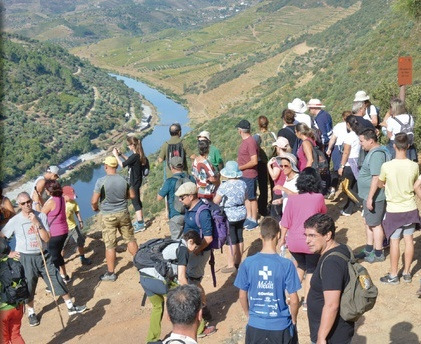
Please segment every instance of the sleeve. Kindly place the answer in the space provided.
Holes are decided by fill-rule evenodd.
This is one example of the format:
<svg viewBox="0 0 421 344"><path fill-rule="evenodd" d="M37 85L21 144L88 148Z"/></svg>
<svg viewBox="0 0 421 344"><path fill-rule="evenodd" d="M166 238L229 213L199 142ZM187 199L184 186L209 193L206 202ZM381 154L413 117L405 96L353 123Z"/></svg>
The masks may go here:
<svg viewBox="0 0 421 344"><path fill-rule="evenodd" d="M219 149L217 148L215 148L214 153L214 162L215 160L216 164L223 163L223 161L221 153Z"/></svg>
<svg viewBox="0 0 421 344"><path fill-rule="evenodd" d="M74 212L80 212L80 208L77 202L75 200L74 202Z"/></svg>
<svg viewBox="0 0 421 344"><path fill-rule="evenodd" d="M345 286L346 278L348 273L348 269L347 264L342 258L332 256L325 259L323 264L323 268L321 272L322 282L322 287L323 291L332 290L343 290Z"/></svg>
<svg viewBox="0 0 421 344"><path fill-rule="evenodd" d="M122 166L123 164L123 167L129 166L133 166L135 164L136 158L136 154L133 154L129 156L127 160L123 161Z"/></svg>
<svg viewBox="0 0 421 344"><path fill-rule="evenodd" d="M159 191L158 194L162 197L168 196L170 188L170 184L171 178L168 178L164 183L162 187Z"/></svg>
<svg viewBox="0 0 421 344"><path fill-rule="evenodd" d="M243 264L240 264L236 278L234 282L234 286L242 290L247 291L248 291L250 286L250 282L248 280L248 276L245 262L241 263Z"/></svg>
<svg viewBox="0 0 421 344"><path fill-rule="evenodd" d="M384 164L381 167L379 176L379 180L383 182L387 181L386 180L386 166L388 165Z"/></svg>
<svg viewBox="0 0 421 344"><path fill-rule="evenodd" d="M248 143L247 147L247 151L250 157L258 154L259 149L257 144L254 139L253 140L249 140Z"/></svg>
<svg viewBox="0 0 421 344"><path fill-rule="evenodd" d="M220 185L216 192L217 194L218 195L222 197L224 196L226 191L225 188L226 183L224 183Z"/></svg>
<svg viewBox="0 0 421 344"><path fill-rule="evenodd" d="M0 232L7 238L9 238L13 235L15 226L14 224L13 217L12 219L8 221L4 227L2 228Z"/></svg>
<svg viewBox="0 0 421 344"><path fill-rule="evenodd" d="M292 262L293 261L287 260L288 262L288 266L286 278L286 289L289 294L295 293L296 292L301 289L301 285L297 271L297 270Z"/></svg>
<svg viewBox="0 0 421 344"><path fill-rule="evenodd" d="M100 194L100 191L103 184L102 181L104 180L101 178L97 180L95 184L94 191L94 193L96 193Z"/></svg>
<svg viewBox="0 0 421 344"><path fill-rule="evenodd" d="M285 207L284 213L281 219L280 225L286 228L290 228L291 227L292 217L292 209L294 201L293 200L294 197L292 196L288 197L288 201Z"/></svg>
<svg viewBox="0 0 421 344"><path fill-rule="evenodd" d="M389 117L386 122L387 126L387 131L392 132L393 132L393 123L396 122L392 117Z"/></svg>
<svg viewBox="0 0 421 344"><path fill-rule="evenodd" d="M189 257L189 253L187 247L183 245L180 245L177 252L177 260L178 264L177 265L187 266Z"/></svg>
<svg viewBox="0 0 421 344"><path fill-rule="evenodd" d="M199 216L199 221L201 225L203 236L212 236L213 228L211 214L209 210L207 209L206 209L202 211L201 212Z"/></svg>
<svg viewBox="0 0 421 344"><path fill-rule="evenodd" d="M374 151L370 158L370 173L372 176L376 176L380 175L381 166L382 166L386 159L386 155L385 152L381 151L376 151L375 153Z"/></svg>
<svg viewBox="0 0 421 344"><path fill-rule="evenodd" d="M166 141L162 146L160 150L159 157L160 158L163 160L166 160L166 156L167 150L168 145Z"/></svg>

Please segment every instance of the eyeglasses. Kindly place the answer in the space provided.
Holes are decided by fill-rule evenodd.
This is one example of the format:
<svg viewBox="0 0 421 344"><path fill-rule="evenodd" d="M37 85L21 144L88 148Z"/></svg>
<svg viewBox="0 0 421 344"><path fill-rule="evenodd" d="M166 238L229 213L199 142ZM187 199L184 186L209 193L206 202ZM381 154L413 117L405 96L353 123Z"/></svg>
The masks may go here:
<svg viewBox="0 0 421 344"><path fill-rule="evenodd" d="M29 206L32 202L32 200L28 200L24 202L22 202L18 203L22 206L28 204Z"/></svg>
<svg viewBox="0 0 421 344"><path fill-rule="evenodd" d="M179 197L179 199L180 201L184 201L185 198L189 196L190 195L183 195Z"/></svg>

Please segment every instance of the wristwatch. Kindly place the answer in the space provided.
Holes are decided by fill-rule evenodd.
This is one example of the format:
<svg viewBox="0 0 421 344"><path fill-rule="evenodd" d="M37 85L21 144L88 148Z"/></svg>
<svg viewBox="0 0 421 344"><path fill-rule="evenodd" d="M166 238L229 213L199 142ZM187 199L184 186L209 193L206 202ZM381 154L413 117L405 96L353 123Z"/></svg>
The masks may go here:
<svg viewBox="0 0 421 344"><path fill-rule="evenodd" d="M344 165L340 165L340 169L341 167L342 169L346 166Z"/></svg>

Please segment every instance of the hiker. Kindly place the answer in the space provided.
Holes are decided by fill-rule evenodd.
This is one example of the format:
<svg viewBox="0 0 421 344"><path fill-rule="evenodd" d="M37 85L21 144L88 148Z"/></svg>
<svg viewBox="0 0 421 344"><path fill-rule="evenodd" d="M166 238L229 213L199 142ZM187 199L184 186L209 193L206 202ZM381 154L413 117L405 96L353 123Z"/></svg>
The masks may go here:
<svg viewBox="0 0 421 344"><path fill-rule="evenodd" d="M299 176L299 171L297 167L297 158L291 153L284 152L280 157L280 163L279 165L282 170L285 177L285 181L282 185L278 185L274 188L282 192L281 201L282 199L282 212L284 211L288 201L289 196L293 195L298 193L298 190L296 186L297 180Z"/></svg>
<svg viewBox="0 0 421 344"><path fill-rule="evenodd" d="M15 344L25 344L20 332L21 324L24 312L24 302L9 303L0 296L0 312L1 336L0 342L6 344L12 343ZM8 264L10 249L6 238L0 236L0 268L3 272L3 268L10 271ZM2 280L7 276L0 276L0 291L11 285L2 285ZM20 265L21 270L24 270L17 258L14 263ZM8 276L12 276L10 273Z"/></svg>
<svg viewBox="0 0 421 344"><path fill-rule="evenodd" d="M66 202L66 218L69 229L69 233L67 238L64 244L64 248L68 244L70 240L74 241L77 245L80 261L82 265L91 265L92 261L88 258L85 257L85 252L84 248L85 242L85 238L81 231L82 231L84 227L84 223L80 213L80 209L78 204L75 200L76 196L74 188L70 186L65 186L62 188L63 192L63 196ZM78 220L78 226L75 220L75 214Z"/></svg>
<svg viewBox="0 0 421 344"><path fill-rule="evenodd" d="M280 223L281 229L281 236L279 244L281 246L286 244L295 261L295 263L301 283L304 279L304 296L302 304L303 311L307 310L308 293L310 286L310 281L320 256L311 252L306 244L305 235L304 221L311 216L317 213L327 213L324 197L321 193L321 180L316 170L310 167L303 170L297 179L296 186L298 190L298 194L290 195Z"/></svg>
<svg viewBox="0 0 421 344"><path fill-rule="evenodd" d="M13 206L9 198L3 195L3 185L4 184L0 183L0 231L15 214L16 214ZM11 251L14 251L16 246L16 240L14 236L12 236L8 242L9 248L10 246Z"/></svg>
<svg viewBox="0 0 421 344"><path fill-rule="evenodd" d="M187 173L183 171L183 159L180 157L172 157L170 160L170 164L172 177L166 179L162 187L159 191L157 196L157 200L160 201L166 198L168 209L168 216L169 220L168 222L171 238L175 240L180 238L183 232L184 226L184 218L185 208L175 195L177 188L184 183L190 181L195 183L195 179L191 176L187 175Z"/></svg>
<svg viewBox="0 0 421 344"><path fill-rule="evenodd" d="M308 110L306 103L305 102L299 98L295 98L291 103L288 103L288 109L294 111L295 113L295 121L294 125L300 123L304 123L309 127L313 126L312 125L312 120L310 116L310 115L304 113Z"/></svg>
<svg viewBox="0 0 421 344"><path fill-rule="evenodd" d="M303 170L307 167L312 167L314 160L313 153L313 149L316 145L315 137L313 132L305 123L301 123L296 125L295 130L296 135L299 140L301 140L301 144L298 149L297 154L299 171Z"/></svg>
<svg viewBox="0 0 421 344"><path fill-rule="evenodd" d="M258 226L257 222L258 208L256 197L258 172L257 171L259 147L254 139L250 134L251 126L249 121L243 119L238 123L236 127L242 140L238 150L238 156L237 160L239 167L243 174L241 178L247 185L247 199L245 203L247 211L247 217L244 223L244 228L247 230L252 230Z"/></svg>
<svg viewBox="0 0 421 344"><path fill-rule="evenodd" d="M47 244L50 239L49 227L46 214L33 210L32 205L32 200L27 192L20 192L16 200L21 211L9 221L2 230L2 234L8 238L14 233L16 237L16 250L20 261L23 266L30 296L26 302L29 324L31 327L39 325L39 320L34 309L34 298L38 280L41 275L49 290L54 290L55 295L62 296L68 309L69 315L84 312L87 308L85 305L81 306L74 305L59 271L53 264L51 255L47 250ZM44 265L42 254L45 256L46 265ZM48 275L51 277L52 286L49 281ZM39 244L43 245L40 248Z"/></svg>
<svg viewBox="0 0 421 344"><path fill-rule="evenodd" d="M101 281L110 281L114 282L118 277L114 272L115 269L117 238L117 233L121 234L130 254L134 256L137 251L137 245L132 224L130 215L128 209L128 199L135 196L133 190L122 176L117 174L118 161L114 156L107 156L104 161L105 176L98 179L96 182L91 200L92 209L96 212L100 210L101 214L101 222L102 234L106 250L105 254L107 266L107 271L99 277Z"/></svg>
<svg viewBox="0 0 421 344"><path fill-rule="evenodd" d="M325 106L321 102L319 99L310 99L307 105L309 109L310 114L313 120L313 125L311 126L320 130L321 136L321 148L324 153L327 148L330 138L332 134L332 130L333 128L331 115L326 111L324 110Z"/></svg>
<svg viewBox="0 0 421 344"><path fill-rule="evenodd" d="M183 141L181 137L182 133L181 126L179 123L174 123L169 126L170 140L165 142L161 147L158 158L158 163L163 163L161 162L166 161L166 167L164 170L164 178L168 178L172 176L171 170L169 164L170 158L174 156L180 156L183 160L184 171L188 172L187 155L184 147L183 146Z"/></svg>
<svg viewBox="0 0 421 344"><path fill-rule="evenodd" d="M328 255L334 252L338 252L350 258L350 253L346 245L338 243L335 239L335 225L333 219L329 216L325 214L315 214L304 222L306 242L311 253L321 255L311 281L310 290L308 296L308 317L310 332L311 343L351 343L354 332L354 322L348 322L342 319L339 313L341 296L350 280L347 261L335 255Z"/></svg>
<svg viewBox="0 0 421 344"><path fill-rule="evenodd" d="M215 194L217 188L219 184L219 173L217 173L212 165L208 159L209 149L209 142L206 140L199 140L198 143L198 148L199 154L194 160L192 167L192 174L195 179L198 190L198 197L208 200L212 200Z"/></svg>
<svg viewBox="0 0 421 344"><path fill-rule="evenodd" d="M331 187L328 195L328 199L333 200L335 196L336 190L339 185L339 176L338 171L340 168L343 150L344 139L348 132L346 122L345 123L346 118L352 114L351 111L344 111L342 114L343 121L336 124L333 128L333 132L331 137L329 141L328 147L326 151L326 155L332 159L333 165L333 169L331 172Z"/></svg>
<svg viewBox="0 0 421 344"><path fill-rule="evenodd" d="M297 330L297 318L299 303L297 292L301 287L297 272L291 260L279 256L276 251L280 234L278 224L272 217L265 217L260 223L260 236L262 240L262 248L260 252L246 258L239 268L234 284L239 290L239 300L247 320L245 344L274 343L298 343ZM289 293L289 309L286 301L285 292Z"/></svg>
<svg viewBox="0 0 421 344"><path fill-rule="evenodd" d="M169 291L166 304L168 316L173 326L172 334L162 343L169 344L183 343L186 344L197 344L197 329L202 319L201 306L201 300L200 289L193 285L182 285Z"/></svg>
<svg viewBox="0 0 421 344"><path fill-rule="evenodd" d="M32 188L31 192L31 196L33 203L34 210L40 211L46 200L45 189L45 182L48 180L55 180L59 179L59 168L56 166L50 166L43 175L38 177L35 181Z"/></svg>
<svg viewBox="0 0 421 344"><path fill-rule="evenodd" d="M366 109L365 104L363 101L354 101L352 105L352 115L354 115L362 128L367 128L376 129L372 122L364 117ZM376 133L378 133L377 130Z"/></svg>
<svg viewBox="0 0 421 344"><path fill-rule="evenodd" d="M363 200L363 216L365 221L366 233L366 246L359 254L355 255L356 258L363 259L370 263L385 261L385 257L383 251L383 241L384 235L382 225L382 220L384 216L386 206L384 189L378 189L378 183L381 167L384 162L390 160L390 156L386 148L382 146L378 143L378 138L375 130L368 128L359 133L359 137L361 146L367 153L357 179L358 193L359 197Z"/></svg>
<svg viewBox="0 0 421 344"><path fill-rule="evenodd" d="M224 167L224 163L221 154L220 150L213 145L210 138L210 133L207 131L201 131L197 137L198 141L204 140L208 141L209 145L209 150L208 159L212 165L214 167L215 171L219 173L222 168ZM192 156L191 158L193 161L196 157L197 156Z"/></svg>
<svg viewBox="0 0 421 344"><path fill-rule="evenodd" d="M283 137L287 139L293 154L296 155L300 143L295 133L295 112L289 109L285 109L282 113L282 117L284 124L283 128L280 129L277 134L277 137Z"/></svg>
<svg viewBox="0 0 421 344"><path fill-rule="evenodd" d="M413 161L418 162L418 157L416 149L414 143L414 125L415 125L413 116L407 113L404 102L398 98L393 98L390 103L390 116L387 120L387 135L389 139L389 142L387 147L393 159L395 156L395 151L393 147L395 136L397 133L404 132L403 126L407 125L409 127L406 133L410 136L409 139L409 147L406 152L408 159Z"/></svg>
<svg viewBox="0 0 421 344"><path fill-rule="evenodd" d="M121 168L128 167L129 179L129 183L134 192L135 197L132 199L132 203L135 210L136 220L134 223L134 232L137 233L145 230L145 226L142 209L143 205L140 196L140 190L142 183L145 170L149 170L149 165L148 160L145 155L141 141L135 137L129 136L127 139L127 144L132 154L128 157L115 148L114 148L112 152L118 163Z"/></svg>
<svg viewBox="0 0 421 344"><path fill-rule="evenodd" d="M380 278L380 282L388 284L399 284L398 265L400 254L400 239L403 234L405 244L404 257L404 266L402 274L402 278L404 282L409 283L412 281L410 270L414 254L414 248L413 235L416 225L420 223L420 217L415 199L414 184L418 178L419 174L418 164L406 158L406 151L409 147L408 140L408 136L404 133L395 134L394 145L396 152L396 158L388 162L385 162L381 167L378 184L379 188L385 188L386 200L386 212L383 221L383 226L386 238L390 240L390 270L388 274Z"/></svg>
<svg viewBox="0 0 421 344"><path fill-rule="evenodd" d="M168 244L162 251L162 258L171 261L171 279L166 278L166 276L162 276L154 267L146 267L139 270L140 274L140 283L152 305L152 310L150 318L150 323L146 340L147 343L155 343L160 339L161 333L161 321L164 311L164 297L167 293L169 289L178 285L184 285L188 284L186 273L186 268L188 264L190 253L194 251L200 245L202 241L198 232L192 230L185 233L182 239ZM201 334L205 328L204 320L202 321L199 330Z"/></svg>
<svg viewBox="0 0 421 344"><path fill-rule="evenodd" d="M227 179L218 189L216 194L213 200L215 204L222 206L229 222L229 232L231 243L227 240L227 245L226 249L227 255L227 266L221 269L221 273L231 273L235 272L241 262L244 249L243 229L245 220L247 215L245 204L245 202L247 195L245 182L238 178L241 178L242 174L238 167L238 163L234 161L228 161L225 166L221 171L221 175Z"/></svg>
<svg viewBox="0 0 421 344"><path fill-rule="evenodd" d="M48 196L51 196L42 207L41 212L47 215L47 219L50 233L50 239L48 242L48 250L51 255L52 261L56 268L59 269L61 276L66 284L70 282L70 278L67 273L64 259L62 253L63 247L68 235L69 230L66 217L66 207L64 198L62 188L58 181L54 180L47 180L45 184L45 188Z"/></svg>
<svg viewBox="0 0 421 344"><path fill-rule="evenodd" d="M196 222L196 214L199 208L200 207L205 204L197 195L197 188L195 183L188 182L181 185L175 193L175 194L186 208L185 216L184 233L190 230L194 230L200 234L202 238L202 243L190 254L190 258L187 267L187 276L189 284L196 284L202 291L202 299L204 306L203 315L205 319L210 319L211 317L209 310L206 306L206 299L205 292L201 284L201 280L203 279L205 267L211 255L211 250L209 246L213 239L213 225L211 213L208 209L204 209L200 214L198 221L199 223Z"/></svg>
<svg viewBox="0 0 421 344"><path fill-rule="evenodd" d="M361 90L356 92L353 103L354 102L363 102L364 105L363 118L371 122L374 127L378 128L380 123L380 115L376 106L372 105L370 101L370 98L365 91Z"/></svg>

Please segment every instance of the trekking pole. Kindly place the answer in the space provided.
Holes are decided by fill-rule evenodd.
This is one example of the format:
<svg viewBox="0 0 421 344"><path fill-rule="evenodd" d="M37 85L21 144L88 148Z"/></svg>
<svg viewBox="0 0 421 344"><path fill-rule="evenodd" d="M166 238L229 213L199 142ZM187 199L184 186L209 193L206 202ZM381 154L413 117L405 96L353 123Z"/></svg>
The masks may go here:
<svg viewBox="0 0 421 344"><path fill-rule="evenodd" d="M59 314L60 319L63 330L65 327L62 315L57 301L55 292L51 279L50 275L48 271L47 265L43 250L42 249L42 240L39 233L39 232L38 228L36 231L37 235L37 239L40 251L43 261L47 277L50 284L52 295Z"/></svg>
<svg viewBox="0 0 421 344"><path fill-rule="evenodd" d="M166 173L166 162L164 159L163 164L163 178L164 184L167 178ZM168 199L168 196L165 196L165 204L166 214L168 218L169 216ZM167 159L169 158L168 156Z"/></svg>

